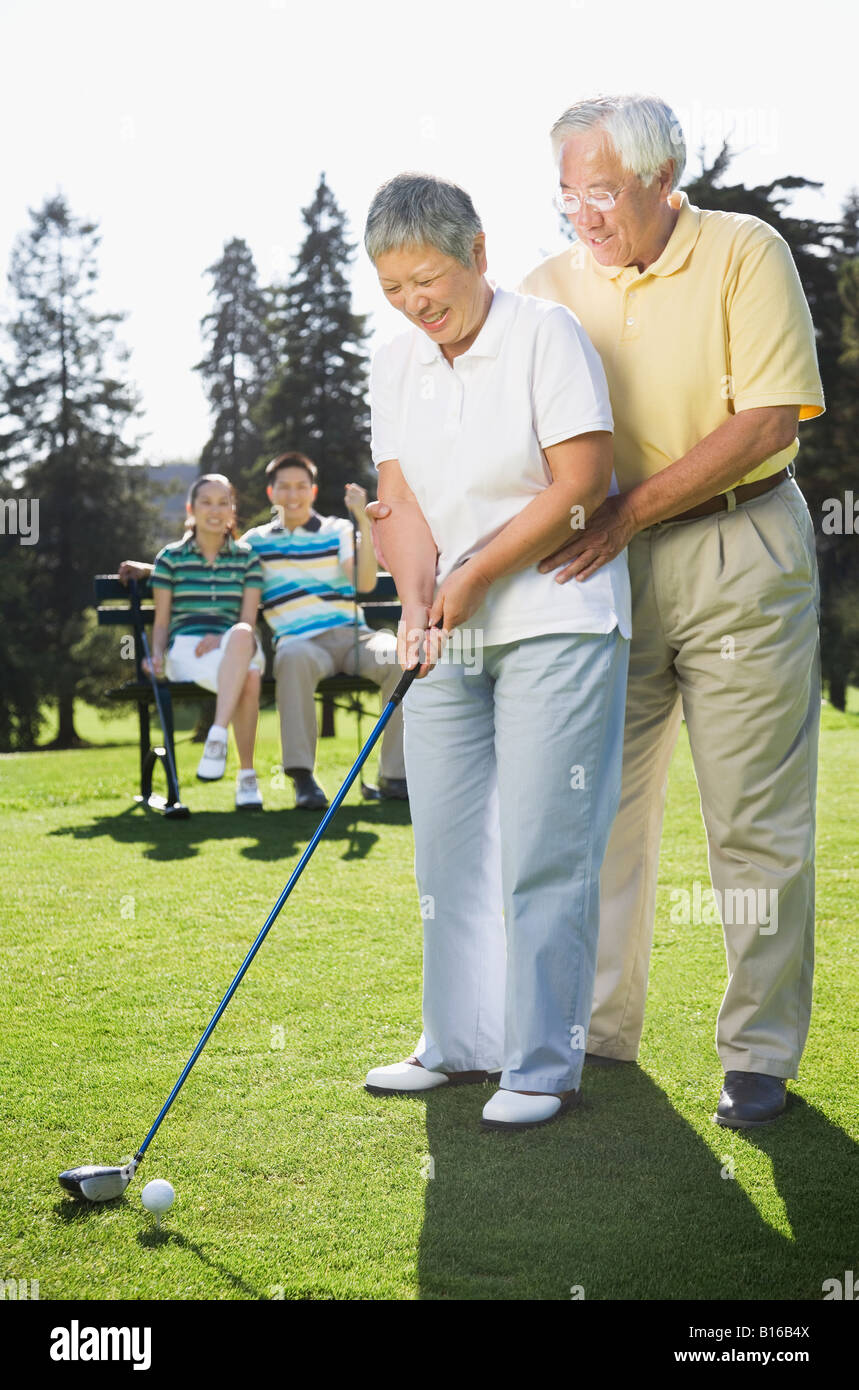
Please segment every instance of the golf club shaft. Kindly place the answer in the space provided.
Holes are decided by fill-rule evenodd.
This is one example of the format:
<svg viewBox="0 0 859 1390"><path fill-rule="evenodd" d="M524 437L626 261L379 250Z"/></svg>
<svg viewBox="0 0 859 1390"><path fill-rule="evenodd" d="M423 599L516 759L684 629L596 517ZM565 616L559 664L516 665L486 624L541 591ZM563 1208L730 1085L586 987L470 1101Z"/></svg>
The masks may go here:
<svg viewBox="0 0 859 1390"><path fill-rule="evenodd" d="M394 712L409 688L419 669L418 665L405 671L347 777L322 820L263 926L194 1050L160 1112L135 1156L137 1160L141 1159L236 990L333 817Z"/></svg>
<svg viewBox="0 0 859 1390"><path fill-rule="evenodd" d="M179 796L179 786L169 737L160 696L157 679L151 663L151 656L141 612L137 580L130 580L133 603L140 622L140 632L145 658L147 663L160 723L164 740L165 751L172 780L171 795L175 794L177 801Z"/></svg>
<svg viewBox="0 0 859 1390"><path fill-rule="evenodd" d="M360 649L359 626L358 583L358 526L354 516L351 516L353 544L353 567L352 582L353 596L354 662L354 673L356 677L360 677ZM362 709L360 692L355 698L355 704L357 716L356 734L359 750L361 746L361 721Z"/></svg>

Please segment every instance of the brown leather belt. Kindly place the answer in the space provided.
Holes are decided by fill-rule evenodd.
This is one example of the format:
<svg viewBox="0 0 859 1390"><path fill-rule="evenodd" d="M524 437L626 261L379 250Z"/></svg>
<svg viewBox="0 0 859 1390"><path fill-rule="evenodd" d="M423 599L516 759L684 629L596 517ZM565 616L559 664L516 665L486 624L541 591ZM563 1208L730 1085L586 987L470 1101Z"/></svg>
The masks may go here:
<svg viewBox="0 0 859 1390"><path fill-rule="evenodd" d="M757 497L772 489L785 480L794 476L794 465L791 463L781 471L752 483L741 486L718 495L682 513L666 518L656 525L664 525L696 519L722 511L732 511L739 504Z"/></svg>

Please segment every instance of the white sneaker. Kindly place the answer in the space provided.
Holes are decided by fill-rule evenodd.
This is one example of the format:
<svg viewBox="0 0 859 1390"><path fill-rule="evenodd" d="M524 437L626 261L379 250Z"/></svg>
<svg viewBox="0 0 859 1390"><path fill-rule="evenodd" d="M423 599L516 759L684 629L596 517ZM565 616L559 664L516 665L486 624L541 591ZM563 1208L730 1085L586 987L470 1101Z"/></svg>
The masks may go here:
<svg viewBox="0 0 859 1390"><path fill-rule="evenodd" d="M236 809L262 810L263 800L259 789L255 771L251 770L242 770L237 774L235 803Z"/></svg>
<svg viewBox="0 0 859 1390"><path fill-rule="evenodd" d="M199 780L212 781L221 779L224 774L227 757L227 739L217 736L211 737L207 739L203 755L197 769L196 775Z"/></svg>
<svg viewBox="0 0 859 1390"><path fill-rule="evenodd" d="M559 1095L547 1094L530 1095L500 1088L484 1106L481 1123L484 1128L504 1130L519 1130L549 1123L565 1111L574 1108L579 1103L580 1091L569 1092L563 1099Z"/></svg>

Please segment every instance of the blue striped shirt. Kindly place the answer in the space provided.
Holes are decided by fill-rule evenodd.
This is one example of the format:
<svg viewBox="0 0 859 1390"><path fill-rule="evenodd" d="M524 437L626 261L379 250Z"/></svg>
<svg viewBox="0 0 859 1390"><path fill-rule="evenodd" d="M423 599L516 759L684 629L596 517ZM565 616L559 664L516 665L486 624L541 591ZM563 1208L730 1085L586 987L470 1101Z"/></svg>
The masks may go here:
<svg viewBox="0 0 859 1390"><path fill-rule="evenodd" d="M261 561L263 580L262 607L276 644L283 638L313 635L355 622L352 584L345 572L344 563L353 559L353 535L351 522L343 518L321 516L313 512L306 525L290 530L277 521L251 529L241 538ZM365 623L359 608L359 622Z"/></svg>

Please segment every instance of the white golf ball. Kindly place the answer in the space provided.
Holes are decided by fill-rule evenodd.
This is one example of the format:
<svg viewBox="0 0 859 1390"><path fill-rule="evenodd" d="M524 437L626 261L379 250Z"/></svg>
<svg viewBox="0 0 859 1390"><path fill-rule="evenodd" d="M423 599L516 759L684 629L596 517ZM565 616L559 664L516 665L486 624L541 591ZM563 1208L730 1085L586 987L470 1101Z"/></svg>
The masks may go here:
<svg viewBox="0 0 859 1390"><path fill-rule="evenodd" d="M144 1187L141 1194L141 1200L145 1208L154 1213L162 1213L168 1210L174 1202L175 1194L173 1187L167 1180L155 1179L148 1182Z"/></svg>

